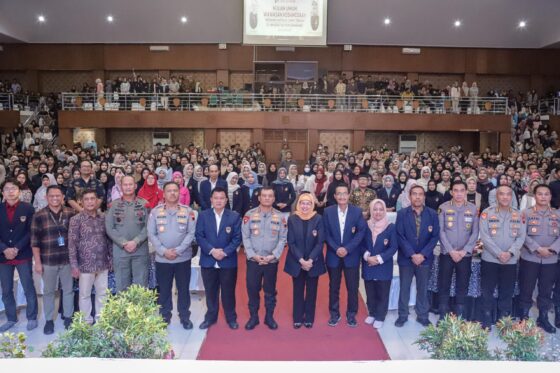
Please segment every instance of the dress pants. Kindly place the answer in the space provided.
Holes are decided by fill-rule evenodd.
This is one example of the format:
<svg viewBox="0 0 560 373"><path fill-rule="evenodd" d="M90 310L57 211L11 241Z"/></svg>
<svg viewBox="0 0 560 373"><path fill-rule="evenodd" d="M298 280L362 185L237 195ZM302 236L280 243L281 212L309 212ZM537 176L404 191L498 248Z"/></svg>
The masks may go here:
<svg viewBox="0 0 560 373"><path fill-rule="evenodd" d="M292 278L293 282L293 323L314 323L317 295L318 281L320 277L310 277L307 271L301 270L298 276Z"/></svg>
<svg viewBox="0 0 560 373"><path fill-rule="evenodd" d="M108 285L108 270L104 270L96 273L80 273L79 278L79 308L85 317L85 321L91 324L93 322L92 311L92 302L91 298L92 286L95 286L95 307L96 319L98 319L100 315L104 299L105 301Z"/></svg>
<svg viewBox="0 0 560 373"><path fill-rule="evenodd" d="M52 321L54 316L55 300L55 293L58 287L59 279L61 284L63 304L63 316L66 318L71 318L74 312L74 302L73 281L70 264L63 265L43 265L43 306L45 318L46 321Z"/></svg>
<svg viewBox="0 0 560 373"><path fill-rule="evenodd" d="M422 265L418 266L414 265L399 266L400 287L398 307L398 316L401 317L407 318L409 314L410 291L413 277L416 279L416 286L417 292L415 309L418 319L428 320L430 306L428 298L428 284L431 265Z"/></svg>
<svg viewBox="0 0 560 373"><path fill-rule="evenodd" d="M173 307L172 299L173 295L173 281L175 281L178 294L177 301L177 309L181 322L185 322L190 319L190 306L191 302L189 289L191 273L191 260L175 263L155 263L156 273L156 278L158 285L158 303L160 306L160 314L168 323L171 319Z"/></svg>
<svg viewBox="0 0 560 373"><path fill-rule="evenodd" d="M555 307L560 307L560 260L556 265L556 275L554 287L553 298L553 303Z"/></svg>
<svg viewBox="0 0 560 373"><path fill-rule="evenodd" d="M355 317L358 310L358 298L359 276L359 267L345 267L343 260L341 257L337 267L328 267L329 281L329 312L332 317L340 317L340 306L339 297L342 274L344 271L345 282L347 293L347 306L346 317Z"/></svg>
<svg viewBox="0 0 560 373"><path fill-rule="evenodd" d="M533 292L538 280L538 287L537 306L540 311L548 311L552 304L552 294L556 273L557 263L547 264L542 264L521 259L520 258L519 279L519 285L520 289L519 302L520 308L528 310L532 307L533 301Z"/></svg>
<svg viewBox="0 0 560 373"><path fill-rule="evenodd" d="M36 320L38 311L36 290L34 285L32 273L32 260L27 261L16 265L0 264L0 280L2 291L2 301L4 305L7 319L9 321L17 322L17 306L14 294L14 272L17 268L19 279L23 287L27 303L26 310L27 320Z"/></svg>
<svg viewBox="0 0 560 373"><path fill-rule="evenodd" d="M249 302L248 300L249 311L251 315L257 315L258 313L260 302L260 294L261 288L264 289L264 301L266 312L271 312L275 309L277 292L276 287L278 267L278 262L265 265L260 265L256 262L249 260L248 259L247 264L246 283Z"/></svg>
<svg viewBox="0 0 560 373"><path fill-rule="evenodd" d="M116 287L116 291L119 292L126 290L131 284L137 284L146 288L148 287L149 259L149 254L132 256L128 255L122 256L122 253L121 256L113 258L114 265L113 263Z"/></svg>
<svg viewBox="0 0 560 373"><path fill-rule="evenodd" d="M438 294L439 300L439 308L440 316L443 316L449 312L449 302L451 285L453 272L455 271L456 281L456 288L455 303L460 308L465 305L471 273L471 267L472 257L468 256L463 257L463 259L457 263L454 262L450 255L445 255L441 254L439 258L439 290Z"/></svg>
<svg viewBox="0 0 560 373"><path fill-rule="evenodd" d="M483 303L482 308L484 313L488 314L492 312L494 301L494 290L498 285L498 318L512 314L512 299L514 292L517 264L499 264L482 260L481 265L481 286Z"/></svg>
<svg viewBox="0 0 560 373"><path fill-rule="evenodd" d="M373 317L379 321L384 321L388 311L389 297L390 292L391 280L372 280L370 281L364 281L367 298L368 315Z"/></svg>
<svg viewBox="0 0 560 373"><path fill-rule="evenodd" d="M237 268L213 268L201 268L201 272L205 291L207 310L205 317L205 321L209 323L214 323L217 321L219 308L219 297L221 292L221 299L226 319L228 323L237 321L235 292L237 277Z"/></svg>

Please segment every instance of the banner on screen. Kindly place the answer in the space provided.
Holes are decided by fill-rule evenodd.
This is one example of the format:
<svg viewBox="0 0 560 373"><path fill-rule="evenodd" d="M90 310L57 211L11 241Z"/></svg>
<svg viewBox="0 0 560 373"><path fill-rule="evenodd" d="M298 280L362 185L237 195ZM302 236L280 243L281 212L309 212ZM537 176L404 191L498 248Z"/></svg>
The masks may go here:
<svg viewBox="0 0 560 373"><path fill-rule="evenodd" d="M325 46L327 33L327 0L244 0L244 28L243 43L257 45L280 45Z"/></svg>

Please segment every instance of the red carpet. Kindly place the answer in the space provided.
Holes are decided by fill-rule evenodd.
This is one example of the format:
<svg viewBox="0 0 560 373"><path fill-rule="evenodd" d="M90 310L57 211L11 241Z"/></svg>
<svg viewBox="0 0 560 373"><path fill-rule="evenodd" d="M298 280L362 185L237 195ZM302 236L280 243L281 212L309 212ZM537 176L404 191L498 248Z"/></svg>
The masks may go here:
<svg viewBox="0 0 560 373"><path fill-rule="evenodd" d="M260 323L253 331L245 331L244 326L249 317L246 288L246 260L242 251L239 256L239 268L236 295L239 330L232 330L227 326L221 309L218 323L210 328L199 352L198 360L288 361L341 361L388 360L389 356L377 332L369 325L362 323L367 314L365 304L361 298L357 317L358 328L347 327L344 316L336 327L329 327L327 323L329 315L328 308L328 274L320 277L315 322L312 329L301 328L297 330L292 327L292 281L290 276L283 272L284 256L279 267L277 287L278 295L275 318L279 325L278 329L273 331L263 324L264 316L264 309L261 291ZM346 303L346 292L343 281L341 288L341 314L345 315Z"/></svg>

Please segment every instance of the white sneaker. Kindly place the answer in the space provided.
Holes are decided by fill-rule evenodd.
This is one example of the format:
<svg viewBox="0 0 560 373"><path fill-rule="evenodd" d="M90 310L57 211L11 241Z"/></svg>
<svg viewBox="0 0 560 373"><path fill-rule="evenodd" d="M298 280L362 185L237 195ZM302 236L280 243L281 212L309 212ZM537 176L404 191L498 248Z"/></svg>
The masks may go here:
<svg viewBox="0 0 560 373"><path fill-rule="evenodd" d="M373 324L373 328L378 329L382 328L384 324L384 322L382 321L376 320Z"/></svg>
<svg viewBox="0 0 560 373"><path fill-rule="evenodd" d="M366 317L365 322L364 320L365 324L371 325L375 322L375 318L371 316L367 316L369 317Z"/></svg>

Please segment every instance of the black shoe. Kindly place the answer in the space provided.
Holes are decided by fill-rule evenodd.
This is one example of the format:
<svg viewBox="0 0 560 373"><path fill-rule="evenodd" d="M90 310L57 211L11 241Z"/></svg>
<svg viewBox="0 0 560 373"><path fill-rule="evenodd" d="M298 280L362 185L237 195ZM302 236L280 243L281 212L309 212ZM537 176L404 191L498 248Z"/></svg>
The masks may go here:
<svg viewBox="0 0 560 373"><path fill-rule="evenodd" d="M235 330L239 328L239 324L235 321L230 321L232 322L228 322L228 325L230 329Z"/></svg>
<svg viewBox="0 0 560 373"><path fill-rule="evenodd" d="M520 312L519 316L520 320L528 320L529 318L529 309L521 309Z"/></svg>
<svg viewBox="0 0 560 373"><path fill-rule="evenodd" d="M207 329L215 323L216 322L210 322L206 320L205 320L199 325L199 329Z"/></svg>
<svg viewBox="0 0 560 373"><path fill-rule="evenodd" d="M337 325L341 318L340 316L335 316L331 315L330 319L328 321L328 325L332 327L335 327Z"/></svg>
<svg viewBox="0 0 560 373"><path fill-rule="evenodd" d="M294 323L293 325L294 329L300 329L302 325L302 323Z"/></svg>
<svg viewBox="0 0 560 373"><path fill-rule="evenodd" d="M482 317L481 326L483 329L487 329L490 331L492 327L492 316L491 312L487 311L484 311Z"/></svg>
<svg viewBox="0 0 560 373"><path fill-rule="evenodd" d="M560 306L556 306L558 307L555 307L555 326L558 328L560 328Z"/></svg>
<svg viewBox="0 0 560 373"><path fill-rule="evenodd" d="M350 327L354 328L358 326L356 318L354 316L351 316L347 317L347 325Z"/></svg>
<svg viewBox="0 0 560 373"><path fill-rule="evenodd" d="M408 320L408 318L404 316L399 316L395 322L394 326L399 327L405 326L404 325Z"/></svg>
<svg viewBox="0 0 560 373"><path fill-rule="evenodd" d="M270 328L268 329L274 330L278 329L278 325L276 321L274 319L272 313L267 313L266 318L265 316L264 324L268 326Z"/></svg>
<svg viewBox="0 0 560 373"><path fill-rule="evenodd" d="M537 325L541 328L546 332L550 334L552 334L556 333L556 329L549 321L548 316L548 312L546 311L539 311L539 316L537 319Z"/></svg>
<svg viewBox="0 0 560 373"><path fill-rule="evenodd" d="M44 334L46 335L50 335L54 333L54 323L52 320L45 322L44 330Z"/></svg>
<svg viewBox="0 0 560 373"><path fill-rule="evenodd" d="M248 330L252 330L260 323L258 317L256 316L251 316L247 323L246 322L245 329Z"/></svg>
<svg viewBox="0 0 560 373"><path fill-rule="evenodd" d="M422 326L427 327L431 325L432 325L428 318L424 319L425 318L417 318L417 320L416 321L422 325Z"/></svg>
<svg viewBox="0 0 560 373"><path fill-rule="evenodd" d="M64 321L64 326L66 330L69 328L72 323L72 319L70 316L69 318L65 318Z"/></svg>
<svg viewBox="0 0 560 373"><path fill-rule="evenodd" d="M309 322L305 322L304 324L305 328L308 328L309 329L313 327L313 323Z"/></svg>
<svg viewBox="0 0 560 373"><path fill-rule="evenodd" d="M193 327L193 323L189 320L191 319L188 319L181 322L181 323L184 329L189 330L191 330Z"/></svg>

